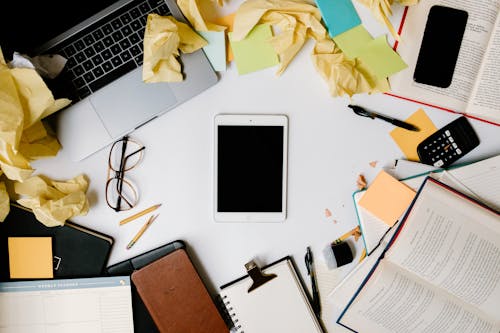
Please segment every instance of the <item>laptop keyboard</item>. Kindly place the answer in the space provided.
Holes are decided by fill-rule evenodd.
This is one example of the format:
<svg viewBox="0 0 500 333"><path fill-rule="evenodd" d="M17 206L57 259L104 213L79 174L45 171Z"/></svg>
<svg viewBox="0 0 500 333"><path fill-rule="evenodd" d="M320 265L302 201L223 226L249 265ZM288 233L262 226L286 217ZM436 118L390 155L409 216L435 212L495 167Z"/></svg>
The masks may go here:
<svg viewBox="0 0 500 333"><path fill-rule="evenodd" d="M63 56L68 60L66 64L67 73L76 91L75 99L82 99L121 76L142 65L143 59L143 41L146 22L148 13L155 13L168 16L170 12L164 0L149 0L147 1L135 1L130 3L104 18L64 44L60 44L55 51Z"/></svg>

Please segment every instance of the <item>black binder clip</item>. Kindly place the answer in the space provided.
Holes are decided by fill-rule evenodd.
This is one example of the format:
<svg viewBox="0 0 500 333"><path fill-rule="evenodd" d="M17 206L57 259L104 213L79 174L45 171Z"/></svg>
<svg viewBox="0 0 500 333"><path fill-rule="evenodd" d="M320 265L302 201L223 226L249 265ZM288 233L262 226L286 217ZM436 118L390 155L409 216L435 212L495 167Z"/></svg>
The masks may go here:
<svg viewBox="0 0 500 333"><path fill-rule="evenodd" d="M253 281L253 283L248 290L248 292L250 292L254 290L269 281L273 279L278 276L275 274L264 274L253 260L252 260L245 264L245 267L249 275Z"/></svg>

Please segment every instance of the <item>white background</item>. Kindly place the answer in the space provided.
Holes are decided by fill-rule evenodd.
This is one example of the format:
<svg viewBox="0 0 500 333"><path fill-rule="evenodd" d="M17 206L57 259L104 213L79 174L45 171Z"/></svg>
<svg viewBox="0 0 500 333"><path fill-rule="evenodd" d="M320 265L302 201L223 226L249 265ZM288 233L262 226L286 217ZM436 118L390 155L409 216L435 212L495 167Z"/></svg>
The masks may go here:
<svg viewBox="0 0 500 333"><path fill-rule="evenodd" d="M131 211L116 213L106 205L104 194L109 146L81 162L71 162L63 147L57 157L33 162L36 172L58 180L66 180L83 172L90 180L89 197L91 208L88 215L75 217L73 221L112 236L115 241L109 261L110 265L177 239L186 241L199 271L212 292L217 292L219 286L244 274L244 263L255 258L259 264L265 264L287 255L293 256L304 280L308 281L303 260L306 247L311 244L316 260L322 259L321 250L340 235L357 225L351 195L357 189L356 180L361 172L371 181L382 164L404 156L388 133L395 127L387 123L357 116L346 106L351 102L404 120L421 106L439 129L459 115L397 99L383 94L336 98L330 97L327 85L316 71L310 58L313 44L310 40L280 78L276 75L277 67L239 76L233 62L226 72L220 73L220 81L207 91L146 125L133 133L132 137L147 146L142 164L125 175L139 185L141 197L139 205ZM288 198L288 215L286 221L279 223L216 223L213 217L213 118L218 113L274 113L287 115L289 119ZM500 153L500 127L472 120L471 121L481 140L481 145L459 162L474 161ZM158 218L131 250L125 250L126 245L146 220L147 216L122 226L117 225L120 220L156 203L162 203ZM374 37L386 33L385 28L371 18L369 12L356 3L364 24ZM370 161L378 161L378 168L369 167ZM334 214L329 218L325 217L325 207ZM394 21L402 11L397 9Z"/></svg>

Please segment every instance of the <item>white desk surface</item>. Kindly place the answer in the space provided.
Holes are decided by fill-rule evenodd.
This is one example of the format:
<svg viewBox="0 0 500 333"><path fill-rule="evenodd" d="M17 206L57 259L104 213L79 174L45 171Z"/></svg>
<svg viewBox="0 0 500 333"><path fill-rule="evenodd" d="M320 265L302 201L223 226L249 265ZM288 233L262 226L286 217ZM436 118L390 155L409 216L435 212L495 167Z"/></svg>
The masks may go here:
<svg viewBox="0 0 500 333"><path fill-rule="evenodd" d="M74 217L73 221L112 236L115 241L109 261L110 265L177 239L186 241L195 259L198 269L213 292L217 292L219 286L246 273L243 265L252 258L263 265L287 255L293 256L305 281L309 283L303 259L307 245L311 244L316 260L320 260L322 249L340 235L356 226L356 218L351 195L357 189L356 182L359 173L364 173L370 183L377 170L369 166L370 161L379 161L379 165L404 156L388 133L395 127L385 122L356 116L347 106L350 102L348 97L334 98L329 95L327 85L316 71L310 59L313 44L310 40L280 78L275 75L276 67L245 75L239 77L233 62L226 72L220 73L220 81L205 92L132 133L132 137L142 142L146 147L145 157L140 165L125 175L138 184L141 196L139 205L131 211L116 213L106 205L104 188L107 174L107 160L109 147L80 162L72 162L63 148L56 157L33 162L37 174L42 174L58 180L65 180L82 173L90 179L88 194L91 206L89 215ZM288 218L282 223L218 223L213 220L213 117L220 113L274 113L287 115L289 119L288 204ZM422 107L438 128L455 119L458 115L380 94L353 96L352 102L403 120ZM500 154L500 127L477 121L470 120L481 140L480 146L464 157L459 162L473 161ZM145 221L147 216L122 226L117 221L156 203L164 204L157 211L161 215L131 250L125 250L126 245ZM357 5L365 25L375 36L386 31L368 16L367 11ZM330 219L325 217L325 207L334 214Z"/></svg>

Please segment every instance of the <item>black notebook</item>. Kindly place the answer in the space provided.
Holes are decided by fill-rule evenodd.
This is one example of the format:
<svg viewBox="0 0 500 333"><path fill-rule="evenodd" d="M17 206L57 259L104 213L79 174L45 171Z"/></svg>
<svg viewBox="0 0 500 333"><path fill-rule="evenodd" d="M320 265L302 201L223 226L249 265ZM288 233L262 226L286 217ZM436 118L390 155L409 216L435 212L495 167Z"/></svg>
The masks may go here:
<svg viewBox="0 0 500 333"><path fill-rule="evenodd" d="M10 281L9 266L8 241L8 237L52 237L52 245L54 260L54 278L79 278L100 276L104 274L113 241L112 237L103 234L75 224L67 221L64 226L50 228L45 226L35 218L34 214L29 209L11 203L10 212L5 221L0 224L0 281Z"/></svg>

